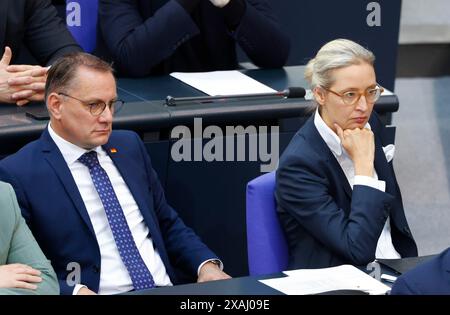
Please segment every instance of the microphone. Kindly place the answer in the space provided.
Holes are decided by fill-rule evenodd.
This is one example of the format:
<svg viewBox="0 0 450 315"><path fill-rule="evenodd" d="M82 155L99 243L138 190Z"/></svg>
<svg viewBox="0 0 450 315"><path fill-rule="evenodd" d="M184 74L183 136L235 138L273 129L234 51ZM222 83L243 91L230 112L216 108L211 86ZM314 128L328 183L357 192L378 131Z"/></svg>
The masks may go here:
<svg viewBox="0 0 450 315"><path fill-rule="evenodd" d="M187 97L178 97L176 98L169 95L166 98L165 102L167 106L175 106L178 104L186 102L193 102L208 103L214 101L221 101L236 100L245 99L268 98L303 98L306 93L305 89L302 87L290 87L285 90L271 93L242 94L226 96L209 96Z"/></svg>

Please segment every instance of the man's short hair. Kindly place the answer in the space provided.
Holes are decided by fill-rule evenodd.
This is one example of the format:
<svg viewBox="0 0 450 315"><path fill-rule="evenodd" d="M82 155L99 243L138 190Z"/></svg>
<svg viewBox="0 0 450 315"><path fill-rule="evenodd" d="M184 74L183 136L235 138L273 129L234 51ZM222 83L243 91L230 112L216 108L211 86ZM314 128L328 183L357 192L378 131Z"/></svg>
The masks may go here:
<svg viewBox="0 0 450 315"><path fill-rule="evenodd" d="M70 87L79 67L84 67L101 72L110 72L112 75L114 71L111 65L96 56L82 52L74 52L66 55L56 60L51 67L48 72L45 89L45 100L51 92L67 90Z"/></svg>

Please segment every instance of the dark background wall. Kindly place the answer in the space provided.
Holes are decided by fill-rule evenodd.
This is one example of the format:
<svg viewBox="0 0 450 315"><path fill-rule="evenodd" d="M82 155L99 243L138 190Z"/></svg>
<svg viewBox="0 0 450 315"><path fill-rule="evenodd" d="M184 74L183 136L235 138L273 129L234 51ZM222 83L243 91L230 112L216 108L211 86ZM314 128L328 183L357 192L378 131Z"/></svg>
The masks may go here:
<svg viewBox="0 0 450 315"><path fill-rule="evenodd" d="M398 41L401 0L380 0L376 1L362 0L333 1L327 0L269 0L278 17L282 28L291 38L291 50L288 65L305 64L325 42L338 38L346 38L354 40L373 51L377 58L376 67L379 83L393 91L395 75ZM366 20L372 11L374 6L379 7L378 11L380 19L379 25L369 26ZM54 4L59 6L63 15L65 0L53 0ZM240 53L241 62L247 60L244 54ZM268 49L277 49L272 47L268 44Z"/></svg>
<svg viewBox="0 0 450 315"><path fill-rule="evenodd" d="M277 15L282 28L291 37L291 51L288 63L290 65L305 64L317 51L327 41L338 38L347 38L357 42L373 51L376 56L376 69L378 81L388 89L393 90L394 86L400 20L401 0L383 0L379 1L359 0L332 1L327 0L269 0ZM380 8L380 26L369 26L366 21L368 16L373 10L367 10L369 3L378 3Z"/></svg>

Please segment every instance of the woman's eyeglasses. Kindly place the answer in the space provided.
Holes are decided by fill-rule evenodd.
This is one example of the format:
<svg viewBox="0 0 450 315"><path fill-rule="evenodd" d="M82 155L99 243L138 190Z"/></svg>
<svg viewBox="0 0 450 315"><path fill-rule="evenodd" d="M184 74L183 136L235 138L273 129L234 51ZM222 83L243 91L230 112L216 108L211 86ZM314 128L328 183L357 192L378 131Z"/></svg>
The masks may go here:
<svg viewBox="0 0 450 315"><path fill-rule="evenodd" d="M355 105L364 94L365 97L367 102L371 103L375 103L380 97L384 90L384 88L378 85L376 87L367 89L367 90L361 93L362 92L353 91L349 91L342 93L338 93L332 90L324 88L323 89L334 94L338 96L342 99L345 104L350 105Z"/></svg>

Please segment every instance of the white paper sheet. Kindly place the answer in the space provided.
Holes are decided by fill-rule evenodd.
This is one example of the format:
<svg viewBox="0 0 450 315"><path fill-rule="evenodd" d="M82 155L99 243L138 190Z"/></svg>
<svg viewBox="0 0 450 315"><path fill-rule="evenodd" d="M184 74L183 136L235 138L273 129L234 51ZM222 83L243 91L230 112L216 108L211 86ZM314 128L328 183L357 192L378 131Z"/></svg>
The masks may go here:
<svg viewBox="0 0 450 315"><path fill-rule="evenodd" d="M358 290L366 292L370 294L385 294L390 288L353 266L349 265L343 265L335 267L318 269L301 269L283 272L289 277L261 280L259 281L283 293L290 295L297 295L314 294L336 290Z"/></svg>
<svg viewBox="0 0 450 315"><path fill-rule="evenodd" d="M270 93L277 92L273 89L236 70L229 71L199 72L190 73L178 72L174 72L169 75L211 96L215 96L222 95L227 96L231 95L248 94Z"/></svg>

